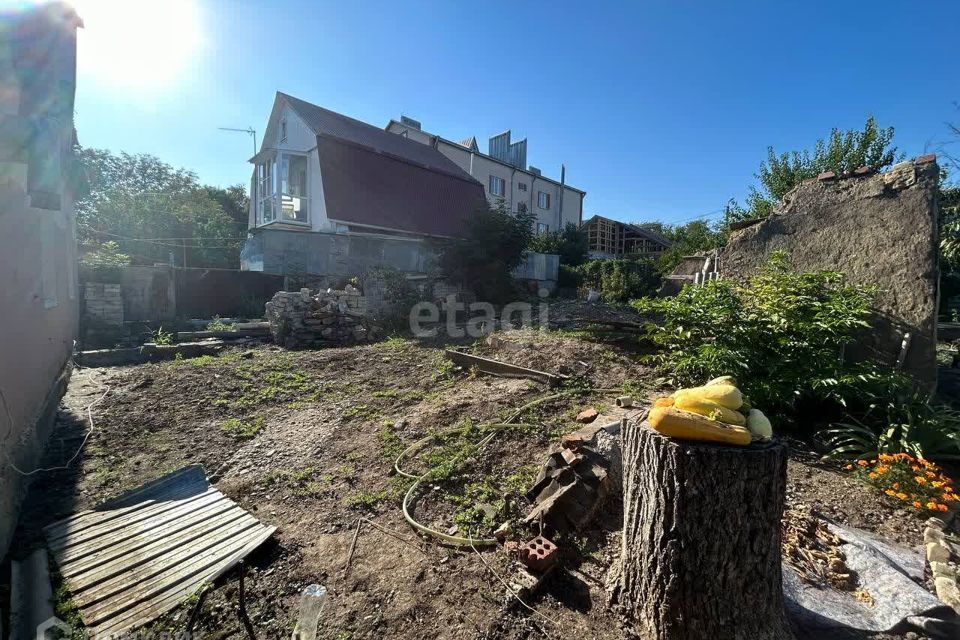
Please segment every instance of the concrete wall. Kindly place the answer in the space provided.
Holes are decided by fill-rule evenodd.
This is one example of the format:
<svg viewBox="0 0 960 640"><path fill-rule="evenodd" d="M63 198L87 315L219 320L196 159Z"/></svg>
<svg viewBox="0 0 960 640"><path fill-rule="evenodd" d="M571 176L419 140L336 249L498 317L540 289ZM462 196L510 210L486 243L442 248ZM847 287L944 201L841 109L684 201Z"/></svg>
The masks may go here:
<svg viewBox="0 0 960 640"><path fill-rule="evenodd" d="M758 270L773 250L787 250L797 271L828 270L844 272L852 283L881 286L873 330L857 357L871 356L893 367L900 353L904 334L909 332L912 340L903 368L929 387L936 382L936 320L939 276L938 253L937 165L933 156L925 156L914 161L898 164L889 173L842 178L829 175L804 183L786 196L774 215L763 221L734 233L718 258L721 276L745 279Z"/></svg>
<svg viewBox="0 0 960 640"><path fill-rule="evenodd" d="M73 165L72 144L74 137L72 116L75 81L75 14L55 5L36 9L20 17L0 17L0 125L0 310L4 329L0 335L0 493L0 557L6 551L17 520L20 502L26 493L28 478L15 470L30 471L37 467L70 372L69 364L77 329L79 295L76 279L76 259L74 190L69 179Z"/></svg>
<svg viewBox="0 0 960 640"><path fill-rule="evenodd" d="M252 233L241 253L241 269L289 276L312 275L339 276L356 276L373 267L388 266L407 273L425 273L436 256L434 245L424 239L385 235L365 234L308 233L274 229L259 229Z"/></svg>

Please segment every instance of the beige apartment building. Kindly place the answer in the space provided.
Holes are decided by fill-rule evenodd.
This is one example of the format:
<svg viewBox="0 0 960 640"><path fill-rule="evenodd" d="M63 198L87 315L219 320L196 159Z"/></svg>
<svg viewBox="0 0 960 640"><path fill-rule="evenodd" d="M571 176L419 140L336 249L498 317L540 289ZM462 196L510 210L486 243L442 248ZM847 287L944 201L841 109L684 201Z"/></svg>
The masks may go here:
<svg viewBox="0 0 960 640"><path fill-rule="evenodd" d="M582 223L583 201L586 193L565 183L565 171L562 167L559 181L543 176L540 170L526 164L527 139L511 142L511 132L507 131L489 139L487 154L480 152L476 139L472 137L457 143L424 131L418 121L401 115L400 121L391 120L386 127L387 131L433 147L483 184L486 196L492 204L502 199L511 211L525 210L534 212L538 232L555 231L570 223L578 226Z"/></svg>

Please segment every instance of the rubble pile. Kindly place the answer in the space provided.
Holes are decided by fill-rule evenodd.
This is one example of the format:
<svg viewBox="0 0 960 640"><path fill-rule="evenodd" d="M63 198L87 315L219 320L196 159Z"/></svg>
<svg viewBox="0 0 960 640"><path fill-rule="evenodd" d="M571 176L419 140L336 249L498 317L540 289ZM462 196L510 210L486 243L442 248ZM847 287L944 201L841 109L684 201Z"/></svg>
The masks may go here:
<svg viewBox="0 0 960 640"><path fill-rule="evenodd" d="M266 306L266 315L274 343L289 348L333 346L371 341L376 338L377 330L368 320L366 299L359 290L348 284L344 290L328 290L315 293L306 288L296 292L278 292Z"/></svg>

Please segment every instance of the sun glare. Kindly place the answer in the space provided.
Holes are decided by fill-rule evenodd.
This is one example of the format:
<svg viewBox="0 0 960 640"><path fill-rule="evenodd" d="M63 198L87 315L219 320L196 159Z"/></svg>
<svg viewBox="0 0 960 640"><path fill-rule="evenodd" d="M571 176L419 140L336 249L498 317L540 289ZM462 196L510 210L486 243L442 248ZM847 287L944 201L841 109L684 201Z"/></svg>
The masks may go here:
<svg viewBox="0 0 960 640"><path fill-rule="evenodd" d="M196 62L202 44L199 9L195 0L71 0L85 26L78 31L78 72L103 84L132 91L147 92L168 88L182 80Z"/></svg>

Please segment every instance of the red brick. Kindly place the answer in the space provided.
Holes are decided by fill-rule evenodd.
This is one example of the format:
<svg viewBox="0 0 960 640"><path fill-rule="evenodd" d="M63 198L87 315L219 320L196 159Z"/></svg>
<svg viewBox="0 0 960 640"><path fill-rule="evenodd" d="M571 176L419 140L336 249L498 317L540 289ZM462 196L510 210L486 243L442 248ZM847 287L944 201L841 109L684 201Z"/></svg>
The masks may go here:
<svg viewBox="0 0 960 640"><path fill-rule="evenodd" d="M936 160L936 154L927 154L920 156L915 159L915 164L925 164L937 161Z"/></svg>
<svg viewBox="0 0 960 640"><path fill-rule="evenodd" d="M553 567L559 559L558 550L557 546L553 542L542 536L537 536L525 544L520 551L520 557L526 566L535 571L544 572Z"/></svg>
<svg viewBox="0 0 960 640"><path fill-rule="evenodd" d="M581 411L576 418L577 421L583 423L588 423L594 421L599 414L595 408L591 407Z"/></svg>
<svg viewBox="0 0 960 640"><path fill-rule="evenodd" d="M871 174L875 172L875 170L867 166L861 166L852 173L857 176L863 176Z"/></svg>
<svg viewBox="0 0 960 640"><path fill-rule="evenodd" d="M835 172L827 171L828 172L823 172L818 175L817 178L820 181L825 181L834 179L837 177Z"/></svg>

